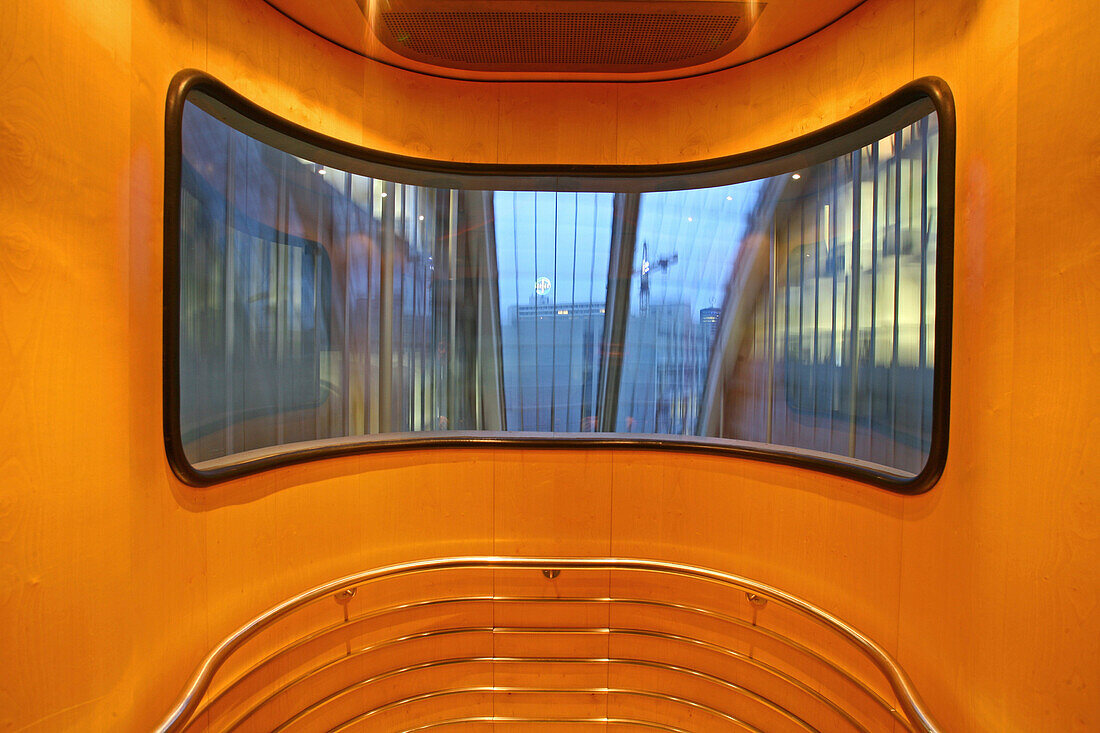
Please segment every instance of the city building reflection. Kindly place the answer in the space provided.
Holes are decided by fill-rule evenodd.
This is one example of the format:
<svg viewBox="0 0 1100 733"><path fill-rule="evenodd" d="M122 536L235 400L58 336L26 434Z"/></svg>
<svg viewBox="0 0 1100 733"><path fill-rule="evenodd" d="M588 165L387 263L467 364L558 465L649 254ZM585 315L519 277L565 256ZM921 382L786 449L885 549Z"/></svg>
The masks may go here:
<svg viewBox="0 0 1100 733"><path fill-rule="evenodd" d="M233 128L190 102L184 112L180 215L180 431L189 462L195 465L282 445L356 437L461 431L630 434L729 439L816 452L890 468L900 476L920 473L931 445L935 311L937 122L934 112L855 150L779 176L725 185L638 193L455 189L391 182L292 155Z"/></svg>

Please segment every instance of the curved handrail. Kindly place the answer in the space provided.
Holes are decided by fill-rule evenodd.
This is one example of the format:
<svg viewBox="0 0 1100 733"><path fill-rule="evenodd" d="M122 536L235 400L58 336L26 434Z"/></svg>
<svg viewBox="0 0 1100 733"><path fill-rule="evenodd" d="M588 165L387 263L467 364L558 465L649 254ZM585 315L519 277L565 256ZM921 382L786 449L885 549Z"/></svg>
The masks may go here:
<svg viewBox="0 0 1100 733"><path fill-rule="evenodd" d="M570 627L562 628L538 627L539 633L611 633L638 638L648 638L683 643L710 650L753 666L807 694L838 714L863 733L870 733L846 711L830 699L804 682L778 668L744 653L707 641L672 633L625 627L609 626L601 628ZM468 626L464 627L449 627L407 634L365 646L310 670L284 683L276 690L253 704L228 726L225 730L235 730L274 697L328 669L349 659L412 640L458 634L484 632L501 633L528 632L526 628L491 626L487 627ZM847 678L904 725L908 722L891 705L854 677ZM197 711L198 716L244 680L243 676L233 681ZM576 661L613 663L625 660L568 658ZM483 661L507 662L523 659L494 657ZM560 602L561 598L544 599L524 598L524 602L534 600ZM817 656L815 652L800 646L794 646L798 651ZM284 651L285 647L274 655L266 657L260 664L267 663ZM663 608L686 607L675 604L662 604ZM618 601L632 603L644 602L636 599ZM545 657L540 657L539 662L551 661ZM763 633L775 633L753 627ZM362 615L351 621L362 620ZM306 639L317 638L310 634ZM723 617L733 622L733 617ZM828 663L822 656L821 661Z"/></svg>
<svg viewBox="0 0 1100 733"><path fill-rule="evenodd" d="M839 634L861 651L885 676L905 715L918 731L925 733L940 733L940 729L905 671L885 649L864 634L834 615L799 597L763 583L730 573L676 562L627 558L552 558L489 556L467 556L412 561L376 568L329 581L283 601L250 620L224 639L202 660L169 713L155 729L157 733L173 733L180 730L191 720L214 675L233 652L264 629L297 609L346 589L386 578L436 570L513 569L629 570L658 573L709 581L736 588L772 600L797 611Z"/></svg>

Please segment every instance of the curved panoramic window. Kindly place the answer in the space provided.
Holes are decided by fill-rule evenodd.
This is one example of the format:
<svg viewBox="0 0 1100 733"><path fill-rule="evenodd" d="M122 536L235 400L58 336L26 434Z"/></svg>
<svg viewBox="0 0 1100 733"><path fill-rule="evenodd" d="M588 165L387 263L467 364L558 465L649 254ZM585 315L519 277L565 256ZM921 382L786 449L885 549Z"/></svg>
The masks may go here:
<svg viewBox="0 0 1100 733"><path fill-rule="evenodd" d="M176 78L169 100L165 235L165 421L170 460L181 478L198 486L289 462L353 451L434 444L617 445L717 451L812 467L904 491L926 490L941 472L946 450L950 312L953 152L950 95L938 80L917 81L849 120L769 150L692 164L650 167L528 167L449 164L381 154L314 134L260 110L208 77L190 71Z"/></svg>

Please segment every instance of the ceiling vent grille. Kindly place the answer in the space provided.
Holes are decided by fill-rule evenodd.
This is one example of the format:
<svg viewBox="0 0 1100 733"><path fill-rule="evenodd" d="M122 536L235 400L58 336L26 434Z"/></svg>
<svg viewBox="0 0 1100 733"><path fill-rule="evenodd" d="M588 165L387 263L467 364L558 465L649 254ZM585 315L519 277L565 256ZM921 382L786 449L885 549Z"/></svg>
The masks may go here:
<svg viewBox="0 0 1100 733"><path fill-rule="evenodd" d="M453 68L538 71L648 71L701 64L726 54L742 42L751 25L752 16L742 13L742 3L730 2L698 3L631 3L632 11L606 11L490 9L472 10L422 7L427 3L394 3L380 12L374 25L377 35L391 49L414 60ZM699 6L711 6L712 12L699 12ZM569 8L570 2L557 4ZM514 6L522 3L499 3ZM696 9L689 13L685 6Z"/></svg>

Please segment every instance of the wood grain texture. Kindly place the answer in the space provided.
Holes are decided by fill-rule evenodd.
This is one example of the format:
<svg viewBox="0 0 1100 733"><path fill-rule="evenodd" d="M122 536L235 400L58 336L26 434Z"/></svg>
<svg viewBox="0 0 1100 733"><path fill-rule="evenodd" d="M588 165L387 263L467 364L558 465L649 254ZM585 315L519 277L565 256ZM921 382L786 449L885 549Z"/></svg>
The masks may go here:
<svg viewBox="0 0 1100 733"><path fill-rule="evenodd" d="M130 583L131 566L128 543L130 507L104 500L125 484L128 471L127 309L128 265L124 246L130 225L128 128L129 18L125 7L77 10L6 3L0 11L0 296L0 548L0 661L0 729L65 729L95 714L100 702L119 681L123 667L116 651L131 646L128 629L117 621L131 613L129 600L113 591ZM89 142L88 149L76 153L68 145L75 137Z"/></svg>
<svg viewBox="0 0 1100 733"><path fill-rule="evenodd" d="M610 549L611 517L611 454L606 451L579 452L550 450L502 450L497 452L494 475L494 552L503 555L560 556L605 556Z"/></svg>
<svg viewBox="0 0 1100 733"><path fill-rule="evenodd" d="M162 715L195 664L216 641L253 614L298 590L371 565L434 555L494 552L649 556L709 565L774 583L840 614L896 653L947 730L1095 730L1100 542L1097 419L1099 332L1096 124L1098 11L1093 2L869 0L823 33L751 64L700 79L639 85L484 84L428 78L364 61L317 39L259 0L135 0L106 5L17 1L0 4L0 534L0 730L147 729ZM160 430L161 201L165 91L174 72L202 68L278 114L337 137L399 153L473 162L656 163L736 153L779 142L850 114L916 76L939 74L955 91L959 123L952 443L945 476L928 495L905 498L811 472L707 456L601 451L438 450L337 459L196 490L178 484L167 467Z"/></svg>
<svg viewBox="0 0 1100 733"><path fill-rule="evenodd" d="M613 78L614 74L593 71L562 74L550 71L516 73L508 71L493 71L444 68L408 58L385 45L370 29L361 7L374 12L373 22L382 22L377 14L386 10L408 11L424 5L412 3L371 4L355 0L331 0L325 3L317 3L310 0L267 0L273 5L316 33L364 56L407 69L456 78L496 81L521 79L560 80L567 77L576 80L596 80ZM820 0L811 6L799 0L770 0L766 3L745 3L755 6L753 26L748 36L728 53L706 63L660 71L635 71L628 75L632 80L647 81L701 74L751 61L795 43L830 24L860 4L864 0ZM544 12L558 10L563 6L546 3L518 3L510 6L512 10ZM746 15L739 23L750 20Z"/></svg>
<svg viewBox="0 0 1100 733"><path fill-rule="evenodd" d="M616 163L617 133L615 122L619 114L618 90L614 85L596 84L513 84L501 90L498 129L498 161L513 163L555 162L570 163Z"/></svg>
<svg viewBox="0 0 1100 733"><path fill-rule="evenodd" d="M982 4L950 3L942 14L920 7L916 18L917 74L938 74L949 79L956 96L959 122L958 147L954 359L950 458L939 489L908 504L903 529L903 580L899 626L899 657L932 698L943 700L937 711L944 723L965 730L990 729L1017 730L1021 722L1008 712L1008 691L1021 683L1013 673L1016 640L1004 637L1004 620L1015 611L1008 579L1029 561L1026 553L1014 548L1013 535L1023 517L1012 518L1012 498L1023 489L1006 473L1013 400L1010 383L1014 305L1011 293L1016 216L1014 196L1017 103L1013 95L999 90L1016 88L1017 19L1014 2L991 2ZM975 619L972 624L947 621L959 618ZM941 649L958 650L947 658Z"/></svg>
<svg viewBox="0 0 1100 733"><path fill-rule="evenodd" d="M1020 3L1019 81L1016 202L1017 215L1013 299L1015 304L1011 390L1014 397L1009 473L1014 501L1005 514L1015 522L1011 543L1025 551L1027 560L1011 565L1006 606L1018 610L1005 619L1004 639L1022 640L1035 650L1030 665L1012 658L1008 671L1034 694L1008 701L1008 718L1035 722L1036 727L1081 731L1100 728L1100 715L1095 702L1100 691L1097 572L1100 562L1100 388L1100 322L1097 318L1100 291L1100 213L1096 204L1100 129L1082 110L1095 109L1100 101L1100 45L1088 30L1100 21L1100 10L1095 3L1071 2L1055 17L1041 3ZM1053 48L1075 49L1071 54L1051 54Z"/></svg>

